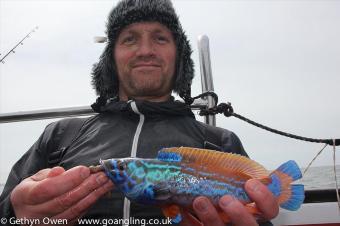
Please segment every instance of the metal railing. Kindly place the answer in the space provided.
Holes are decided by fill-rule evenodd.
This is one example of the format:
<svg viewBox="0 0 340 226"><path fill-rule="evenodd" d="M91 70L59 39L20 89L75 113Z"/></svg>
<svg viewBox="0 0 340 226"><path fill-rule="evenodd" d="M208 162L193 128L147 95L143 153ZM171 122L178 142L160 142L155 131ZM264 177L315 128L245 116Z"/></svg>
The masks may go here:
<svg viewBox="0 0 340 226"><path fill-rule="evenodd" d="M41 110L29 111L23 111L10 113L6 113L0 114L0 123L7 123L25 121L38 120L54 118L72 117L75 116L84 116L88 115L95 114L95 113L90 106L81 106L79 107L60 108L50 109Z"/></svg>
<svg viewBox="0 0 340 226"><path fill-rule="evenodd" d="M92 115L96 114L90 106L81 106L77 107L62 108L48 109L29 111L24 111L0 114L0 123L7 123L25 121L41 120L46 119L71 117ZM198 110L207 106L207 101L203 100L196 100L190 107L194 110Z"/></svg>
<svg viewBox="0 0 340 226"><path fill-rule="evenodd" d="M201 78L202 92L213 91L214 91L213 81L212 74L210 57L209 44L209 40L207 36L203 35L198 37L198 50L199 54L200 66ZM204 117L205 121L205 123L211 125L216 126L216 124L215 115L209 115ZM211 96L206 97L207 103L207 107L209 108L213 107L217 104Z"/></svg>

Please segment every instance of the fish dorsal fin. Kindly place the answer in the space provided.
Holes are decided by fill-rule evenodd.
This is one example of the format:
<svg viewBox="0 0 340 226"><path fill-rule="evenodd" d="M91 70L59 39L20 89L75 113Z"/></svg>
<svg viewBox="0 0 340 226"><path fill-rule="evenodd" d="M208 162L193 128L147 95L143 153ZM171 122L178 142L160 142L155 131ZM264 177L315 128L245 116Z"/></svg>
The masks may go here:
<svg viewBox="0 0 340 226"><path fill-rule="evenodd" d="M164 152L162 151L166 149L161 149L158 153L157 158L158 160L166 162L181 162L182 158L180 154L179 153L175 153L170 151L164 151Z"/></svg>
<svg viewBox="0 0 340 226"><path fill-rule="evenodd" d="M191 163L207 167L212 169L216 168L225 169L231 171L243 173L253 178L261 179L268 176L268 172L263 166L256 162L244 156L236 154L222 152L218 151L214 151L206 149L202 149L187 147L174 147L170 148L164 148L159 151L158 155L158 159L162 161L174 162Z"/></svg>

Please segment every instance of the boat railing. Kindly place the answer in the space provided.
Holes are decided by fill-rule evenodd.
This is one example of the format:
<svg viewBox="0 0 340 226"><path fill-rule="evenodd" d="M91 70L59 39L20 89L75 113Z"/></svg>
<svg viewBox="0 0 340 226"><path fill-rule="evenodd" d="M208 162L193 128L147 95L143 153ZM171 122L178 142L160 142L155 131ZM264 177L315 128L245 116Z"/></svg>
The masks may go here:
<svg viewBox="0 0 340 226"><path fill-rule="evenodd" d="M77 107L73 107L57 108L47 109L28 111L24 111L5 113L0 113L0 123L7 123L25 121L39 120L57 118L73 117L80 116L87 116L96 114L90 106L81 106ZM190 107L194 110L199 110L208 106L208 101L200 99L194 102Z"/></svg>

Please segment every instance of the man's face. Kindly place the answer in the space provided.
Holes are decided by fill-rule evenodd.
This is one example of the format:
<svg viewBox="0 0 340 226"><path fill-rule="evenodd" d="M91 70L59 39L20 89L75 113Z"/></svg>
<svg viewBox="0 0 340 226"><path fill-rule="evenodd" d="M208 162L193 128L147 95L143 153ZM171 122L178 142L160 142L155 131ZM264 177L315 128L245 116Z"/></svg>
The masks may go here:
<svg viewBox="0 0 340 226"><path fill-rule="evenodd" d="M119 81L119 96L120 100L127 100L128 97L153 101L162 101L166 100L170 97L174 78L176 55L176 45L171 31L163 25L157 22L141 22L139 23L134 23L126 27L121 31L115 44L114 55Z"/></svg>

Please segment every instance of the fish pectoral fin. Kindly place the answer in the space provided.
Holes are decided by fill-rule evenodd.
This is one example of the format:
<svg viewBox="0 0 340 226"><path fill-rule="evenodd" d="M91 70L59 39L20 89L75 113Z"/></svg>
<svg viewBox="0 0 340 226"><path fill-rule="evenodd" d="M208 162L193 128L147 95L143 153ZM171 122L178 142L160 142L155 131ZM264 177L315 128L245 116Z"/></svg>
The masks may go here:
<svg viewBox="0 0 340 226"><path fill-rule="evenodd" d="M262 218L262 214L259 210L255 205L254 203L250 203L245 205L246 210L258 220L264 219ZM218 213L220 217L224 223L230 223L231 221L231 220L227 214L222 210L219 210Z"/></svg>
<svg viewBox="0 0 340 226"><path fill-rule="evenodd" d="M223 222L223 223L227 224L225 223L230 223L231 221L229 217L226 213L221 210L221 211L218 212L219 217L220 217Z"/></svg>
<svg viewBox="0 0 340 226"><path fill-rule="evenodd" d="M271 183L272 181L272 179L268 176L264 177L258 178L259 181L265 185L267 185Z"/></svg>
<svg viewBox="0 0 340 226"><path fill-rule="evenodd" d="M203 226L203 223L199 221L199 220L188 211L187 210L183 210L182 212L183 218L183 222L185 226L186 224L184 223L188 222L188 224L186 225L199 226Z"/></svg>
<svg viewBox="0 0 340 226"><path fill-rule="evenodd" d="M158 183L153 186L154 195L154 199L159 200L165 200L170 198L171 196L171 194L169 186L165 183Z"/></svg>
<svg viewBox="0 0 340 226"><path fill-rule="evenodd" d="M246 204L245 207L249 213L253 215L257 221L258 220L260 220L264 218L262 217L263 215L261 211L256 207L255 203L248 203L250 204Z"/></svg>
<svg viewBox="0 0 340 226"><path fill-rule="evenodd" d="M180 211L180 209L178 205L172 204L173 205L169 205L162 207L162 211L164 215L164 216L169 217L172 221L173 223L177 223L181 222L182 218Z"/></svg>

